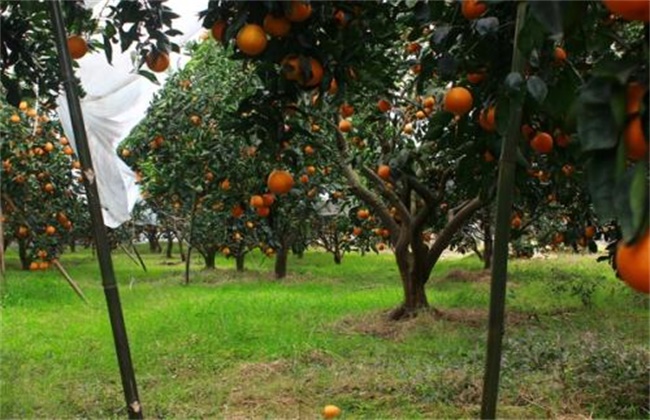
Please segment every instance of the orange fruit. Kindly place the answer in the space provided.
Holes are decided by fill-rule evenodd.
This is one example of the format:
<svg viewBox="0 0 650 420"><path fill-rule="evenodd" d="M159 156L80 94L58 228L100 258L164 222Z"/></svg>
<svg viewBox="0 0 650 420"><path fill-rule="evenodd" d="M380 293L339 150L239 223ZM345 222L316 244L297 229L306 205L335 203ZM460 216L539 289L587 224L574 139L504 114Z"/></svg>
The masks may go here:
<svg viewBox="0 0 650 420"><path fill-rule="evenodd" d="M446 92L444 99L444 109L447 111L459 116L465 114L471 110L473 103L473 98L471 92L467 89L463 87L455 87Z"/></svg>
<svg viewBox="0 0 650 420"><path fill-rule="evenodd" d="M29 234L29 230L26 226L22 226L21 224L17 230L16 235L20 238L26 238Z"/></svg>
<svg viewBox="0 0 650 420"><path fill-rule="evenodd" d="M39 263L35 261L34 261L30 263L29 268L30 271L35 271L39 269Z"/></svg>
<svg viewBox="0 0 650 420"><path fill-rule="evenodd" d="M347 118L353 115L354 113L354 107L351 105L347 103L343 103L339 108L340 114L343 118Z"/></svg>
<svg viewBox="0 0 650 420"><path fill-rule="evenodd" d="M585 227L584 232L584 236L588 239L590 239L594 237L596 233L596 229L594 226L590 225L589 225Z"/></svg>
<svg viewBox="0 0 650 420"><path fill-rule="evenodd" d="M573 173L575 169L573 165L568 164L564 164L562 168L562 172L563 172L565 176L570 177Z"/></svg>
<svg viewBox="0 0 650 420"><path fill-rule="evenodd" d="M260 54L266 49L267 43L266 33L262 27L256 24L245 24L239 31L236 37L236 46L245 54L251 56L255 56Z"/></svg>
<svg viewBox="0 0 650 420"><path fill-rule="evenodd" d="M220 42L223 42L226 26L226 22L223 20L218 20L213 23L211 30L211 33L214 39Z"/></svg>
<svg viewBox="0 0 650 420"><path fill-rule="evenodd" d="M340 121L338 127L341 132L346 133L351 131L352 129L352 123L348 120L344 119Z"/></svg>
<svg viewBox="0 0 650 420"><path fill-rule="evenodd" d="M306 145L303 150L306 155L313 155L315 153L315 149L310 145Z"/></svg>
<svg viewBox="0 0 650 420"><path fill-rule="evenodd" d="M359 209L357 212L357 216L358 218L363 220L368 218L370 215L369 211L366 209Z"/></svg>
<svg viewBox="0 0 650 420"><path fill-rule="evenodd" d="M621 240L618 245L615 258L618 274L633 289L646 294L650 293L650 230L646 232L632 244L626 244Z"/></svg>
<svg viewBox="0 0 650 420"><path fill-rule="evenodd" d="M302 75L299 56L293 55L287 55L281 62L281 72L284 78L288 80L297 81L302 81Z"/></svg>
<svg viewBox="0 0 650 420"><path fill-rule="evenodd" d="M170 62L169 56L166 52L152 51L146 55L145 61L149 69L154 72L162 72L166 70L169 66Z"/></svg>
<svg viewBox="0 0 650 420"><path fill-rule="evenodd" d="M485 78L485 72L481 71L477 72L472 72L467 74L467 80L472 84L478 84L482 82Z"/></svg>
<svg viewBox="0 0 650 420"><path fill-rule="evenodd" d="M21 120L20 116L16 114L12 114L10 118L10 122L15 123L19 123Z"/></svg>
<svg viewBox="0 0 650 420"><path fill-rule="evenodd" d="M535 136L530 142L531 148L540 154L546 154L551 152L553 148L553 137L549 133L543 132L538 132Z"/></svg>
<svg viewBox="0 0 650 420"><path fill-rule="evenodd" d="M626 94L626 111L627 115L639 113L641 107L641 103L646 91L646 87L641 84L637 82L632 82L627 85Z"/></svg>
<svg viewBox="0 0 650 420"><path fill-rule="evenodd" d="M414 131L413 125L411 123L407 123L403 128L403 133L409 135L413 133Z"/></svg>
<svg viewBox="0 0 650 420"><path fill-rule="evenodd" d="M487 149L484 153L483 158L485 162L489 163L494 161L495 159L494 155L488 150Z"/></svg>
<svg viewBox="0 0 650 420"><path fill-rule="evenodd" d="M377 173L378 175L381 179L386 180L390 179L391 171L389 166L384 164L378 166Z"/></svg>
<svg viewBox="0 0 650 420"><path fill-rule="evenodd" d="M268 207L260 207L256 209L256 211L257 215L261 217L268 217L270 213L270 208Z"/></svg>
<svg viewBox="0 0 650 420"><path fill-rule="evenodd" d="M230 255L231 251L230 251L229 247L224 247L221 251L221 253L225 256L226 256Z"/></svg>
<svg viewBox="0 0 650 420"><path fill-rule="evenodd" d="M415 115L417 119L421 120L426 118L427 116L427 114L422 110L418 110Z"/></svg>
<svg viewBox="0 0 650 420"><path fill-rule="evenodd" d="M308 175L304 174L300 176L300 182L304 184L309 182L309 178Z"/></svg>
<svg viewBox="0 0 650 420"><path fill-rule="evenodd" d="M409 43L405 48L406 52L410 54L417 54L419 53L421 49L421 45L420 44L416 42L411 42L413 43Z"/></svg>
<svg viewBox="0 0 650 420"><path fill-rule="evenodd" d="M242 216L244 212L244 210L242 206L238 204L231 208L231 215L236 218L238 218Z"/></svg>
<svg viewBox="0 0 650 420"><path fill-rule="evenodd" d="M27 102L25 101L20 101L18 108L23 111L27 110L29 106Z"/></svg>
<svg viewBox="0 0 650 420"><path fill-rule="evenodd" d="M270 191L276 194L286 194L293 188L294 182L293 176L288 171L282 170L273 170L269 175L267 181L267 186Z"/></svg>
<svg viewBox="0 0 650 420"><path fill-rule="evenodd" d="M69 140L66 137L62 136L59 140L60 144L65 146L69 144Z"/></svg>
<svg viewBox="0 0 650 420"><path fill-rule="evenodd" d="M250 206L254 208L264 207L264 200L262 196L260 195L252 195L250 199Z"/></svg>
<svg viewBox="0 0 650 420"><path fill-rule="evenodd" d="M338 91L338 84L335 78L331 79L330 84L328 90L328 94L333 95L335 95Z"/></svg>
<svg viewBox="0 0 650 420"><path fill-rule="evenodd" d="M276 37L284 37L290 32L291 28L291 23L286 17L282 16L275 16L272 14L267 14L264 19L263 23L263 27L264 31L270 35Z"/></svg>
<svg viewBox="0 0 650 420"><path fill-rule="evenodd" d="M320 84L322 80L324 74L324 70L320 62L314 58L310 58L311 74L309 79L303 83L304 86L309 87L314 87Z"/></svg>
<svg viewBox="0 0 650 420"><path fill-rule="evenodd" d="M423 100L422 105L425 108L433 108L435 105L435 98L431 96L428 96Z"/></svg>
<svg viewBox="0 0 650 420"><path fill-rule="evenodd" d="M481 1L475 0L462 0L461 11L464 17L469 20L473 20L479 18L487 9L487 5Z"/></svg>
<svg viewBox="0 0 650 420"><path fill-rule="evenodd" d="M523 124L521 128L521 132L524 139L529 141L535 132L533 128L528 124Z"/></svg>
<svg viewBox="0 0 650 420"><path fill-rule="evenodd" d="M333 18L337 26L343 27L347 26L348 18L346 14L343 10L337 10L334 14Z"/></svg>
<svg viewBox="0 0 650 420"><path fill-rule="evenodd" d="M51 152L54 148L54 147L53 143L49 142L45 142L47 143L44 146L44 150L47 152Z"/></svg>
<svg viewBox="0 0 650 420"><path fill-rule="evenodd" d="M521 227L522 221L520 217L518 216L514 216L511 220L511 227L514 229L518 229Z"/></svg>
<svg viewBox="0 0 650 420"><path fill-rule="evenodd" d="M362 228L355 226L353 229L352 233L356 236L357 236L361 235L362 231Z"/></svg>
<svg viewBox="0 0 650 420"><path fill-rule="evenodd" d="M492 132L496 131L495 110L496 112L495 106L491 106L486 109L482 110L479 117L479 124L483 130L488 132Z"/></svg>
<svg viewBox="0 0 650 420"><path fill-rule="evenodd" d="M563 48L558 46L559 47L555 47L553 54L553 55L555 62L559 64L565 62L567 58L567 54L565 50Z"/></svg>
<svg viewBox="0 0 650 420"><path fill-rule="evenodd" d="M228 179L224 179L220 184L220 188L225 191L229 190L231 187L230 181Z"/></svg>
<svg viewBox="0 0 650 420"><path fill-rule="evenodd" d="M49 262L45 261L41 261L41 262L37 264L39 264L39 269L44 270L48 269L49 267Z"/></svg>
<svg viewBox="0 0 650 420"><path fill-rule="evenodd" d="M311 165L309 166L307 166L306 171L308 175L312 176L316 174L317 170L315 166Z"/></svg>
<svg viewBox="0 0 650 420"><path fill-rule="evenodd" d="M647 0L602 0L604 6L612 13L620 16L627 20L648 22L650 19L650 2Z"/></svg>
<svg viewBox="0 0 650 420"><path fill-rule="evenodd" d="M637 115L627 125L624 132L624 141L627 157L631 160L635 161L648 158L648 142L646 141L642 126L641 116Z"/></svg>
<svg viewBox="0 0 650 420"><path fill-rule="evenodd" d="M48 193L52 193L54 191L54 187L53 184L49 183L48 183L43 186L43 191L47 192Z"/></svg>
<svg viewBox="0 0 650 420"><path fill-rule="evenodd" d="M73 59L79 59L83 57L88 51L88 46L86 41L80 36L76 35L71 35L73 36L68 37L67 42L68 48L70 55Z"/></svg>
<svg viewBox="0 0 650 420"><path fill-rule="evenodd" d="M558 245L564 242L564 235L562 232L558 232L554 234L552 241L553 244Z"/></svg>
<svg viewBox="0 0 650 420"><path fill-rule="evenodd" d="M384 99L380 99L377 104L377 106L380 112L384 113L389 111L392 107L391 103L388 100Z"/></svg>
<svg viewBox="0 0 650 420"><path fill-rule="evenodd" d="M560 134L556 136L555 143L558 147L567 148L570 142L570 137L564 133L560 133Z"/></svg>
<svg viewBox="0 0 650 420"><path fill-rule="evenodd" d="M306 20L311 16L312 12L312 8L310 4L303 1L297 0L292 0L288 8L285 12L287 19L292 22L302 22Z"/></svg>
<svg viewBox="0 0 650 420"><path fill-rule="evenodd" d="M275 195L270 193L267 193L262 195L263 200L264 204L265 207L269 207L274 203L275 199Z"/></svg>
<svg viewBox="0 0 650 420"><path fill-rule="evenodd" d="M56 233L56 229L54 226L48 225L47 225L45 229L45 233L46 235L51 236L55 234Z"/></svg>

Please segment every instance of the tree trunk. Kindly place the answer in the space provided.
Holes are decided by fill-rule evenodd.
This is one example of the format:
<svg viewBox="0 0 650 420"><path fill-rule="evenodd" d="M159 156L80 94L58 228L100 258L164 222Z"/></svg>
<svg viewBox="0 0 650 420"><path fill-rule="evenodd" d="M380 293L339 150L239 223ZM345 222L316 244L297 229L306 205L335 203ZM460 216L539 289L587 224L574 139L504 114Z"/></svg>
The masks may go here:
<svg viewBox="0 0 650 420"><path fill-rule="evenodd" d="M202 254L204 258L205 265L205 269L215 269L215 261L217 250L215 249L210 249L203 251Z"/></svg>
<svg viewBox="0 0 650 420"><path fill-rule="evenodd" d="M150 227L146 228L146 235L148 239L150 248L150 252L154 253L158 253L162 251L158 238L157 229L154 225L153 227Z"/></svg>
<svg viewBox="0 0 650 420"><path fill-rule="evenodd" d="M186 261L186 255L183 248L183 242L181 238L178 238L179 254L180 252L181 257L181 261L184 262Z"/></svg>
<svg viewBox="0 0 650 420"><path fill-rule="evenodd" d="M19 250L19 257L21 262L21 266L23 270L29 270L30 262L27 255L27 245L25 240L24 239L20 239L18 240Z"/></svg>
<svg viewBox="0 0 650 420"><path fill-rule="evenodd" d="M483 225L484 229L484 246L483 257L484 269L490 269L492 260L493 248L493 241L491 227L489 220L485 220Z"/></svg>
<svg viewBox="0 0 650 420"><path fill-rule="evenodd" d="M167 230L166 235L167 241L166 254L166 258L170 259L173 258L172 252L173 250L173 236L171 232Z"/></svg>
<svg viewBox="0 0 650 420"><path fill-rule="evenodd" d="M69 246L71 254L76 252L76 240L73 238L71 238L69 242Z"/></svg>
<svg viewBox="0 0 650 420"><path fill-rule="evenodd" d="M427 271L423 269L425 265L425 261L418 261L418 258L425 258L427 254L414 253L405 248L401 249L395 249L395 256L399 270L404 292L404 299L402 304L390 313L391 320L398 320L417 316L418 312L429 307L425 289L425 285L428 277Z"/></svg>
<svg viewBox="0 0 650 420"><path fill-rule="evenodd" d="M276 279L281 279L286 277L287 269L287 265L288 251L286 247L282 246L277 250L275 262L275 275Z"/></svg>
<svg viewBox="0 0 650 420"><path fill-rule="evenodd" d="M340 265L342 261L342 257L343 257L340 251L338 249L333 252L335 264Z"/></svg>
<svg viewBox="0 0 650 420"><path fill-rule="evenodd" d="M236 271L239 272L243 272L244 270L245 257L245 253L241 253L236 256Z"/></svg>

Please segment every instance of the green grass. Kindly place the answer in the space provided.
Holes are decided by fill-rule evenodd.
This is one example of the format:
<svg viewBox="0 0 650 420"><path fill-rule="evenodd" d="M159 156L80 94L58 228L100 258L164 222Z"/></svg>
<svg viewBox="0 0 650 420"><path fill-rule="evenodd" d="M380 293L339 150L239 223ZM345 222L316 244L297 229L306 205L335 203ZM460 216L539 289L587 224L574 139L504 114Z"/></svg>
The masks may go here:
<svg viewBox="0 0 650 420"><path fill-rule="evenodd" d="M144 412L148 417L287 418L316 418L322 406L329 403L341 406L344 418L440 418L477 417L480 402L486 337L485 324L489 287L479 261L472 257L443 259L436 268L429 285L430 303L446 315L441 319L428 315L397 323L385 320L385 312L400 303L401 289L392 255L346 255L342 265L334 265L330 254L313 251L289 261L290 276L281 282L272 279L273 262L255 253L248 258L246 273L234 273L232 260L218 259L216 271L202 271L199 258L193 261L190 286L182 285L184 264L143 252L148 269L146 273L120 252L113 255ZM564 255L554 259L512 261L508 300L509 321L504 341L503 376L498 415L522 418L573 415L605 417L647 417L649 357L648 301L620 284L607 267L590 256ZM10 251L2 307L0 357L0 417L5 418L124 417L121 385L96 261L88 251L64 255L62 262L92 303L85 306L56 272L20 272L14 251Z"/></svg>

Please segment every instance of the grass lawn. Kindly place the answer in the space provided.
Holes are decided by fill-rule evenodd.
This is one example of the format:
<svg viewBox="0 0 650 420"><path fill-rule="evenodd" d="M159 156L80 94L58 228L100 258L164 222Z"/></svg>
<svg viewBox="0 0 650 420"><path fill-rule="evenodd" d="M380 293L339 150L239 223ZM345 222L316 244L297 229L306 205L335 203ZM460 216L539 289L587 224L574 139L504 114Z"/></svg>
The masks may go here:
<svg viewBox="0 0 650 420"><path fill-rule="evenodd" d="M443 259L435 269L428 286L430 303L444 315L425 314L403 322L386 322L385 313L401 301L401 288L392 255L347 255L340 266L333 264L331 255L313 251L301 258L289 257L289 278L277 282L272 276L273 261L258 254L249 256L245 273L234 272L234 261L218 257L217 271L202 271L200 259L193 260L191 285L182 285L184 266L177 260L167 260L160 254L143 254L149 272L145 272L119 251L114 259L142 404L146 417L285 418L317 418L325 403L341 406L344 418L451 418L478 417L484 364L489 278L475 257ZM615 279L609 267L590 256L562 255L548 259L512 261L507 308L509 315L505 337L499 417L519 418L576 416L648 418L650 358L648 298L632 292ZM96 261L88 250L62 256L62 262L92 303L85 306L56 272L20 272L15 250L9 250L5 293L1 300L0 383L0 418L124 417L125 413L121 385Z"/></svg>

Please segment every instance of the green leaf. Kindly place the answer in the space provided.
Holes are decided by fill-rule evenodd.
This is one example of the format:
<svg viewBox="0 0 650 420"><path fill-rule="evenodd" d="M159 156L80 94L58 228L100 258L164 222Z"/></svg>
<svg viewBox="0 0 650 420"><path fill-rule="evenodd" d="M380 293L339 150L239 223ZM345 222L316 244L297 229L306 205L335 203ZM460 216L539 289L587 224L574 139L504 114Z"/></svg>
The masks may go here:
<svg viewBox="0 0 650 420"><path fill-rule="evenodd" d="M543 25L547 32L551 33L552 37L560 40L563 34L562 5L563 1L553 0L536 0L528 2L531 14L535 17L535 19Z"/></svg>
<svg viewBox="0 0 650 420"><path fill-rule="evenodd" d="M542 79L537 76L531 76L527 81L527 89L530 94L537 102L541 104L545 99L548 93L548 88L546 84Z"/></svg>
<svg viewBox="0 0 650 420"><path fill-rule="evenodd" d="M613 115L609 104L587 104L583 103L578 112L577 119L577 129L581 142L583 152L611 149L617 145L618 139L618 134L617 125Z"/></svg>
<svg viewBox="0 0 650 420"><path fill-rule="evenodd" d="M534 18L527 18L525 23L519 34L517 44L519 49L525 57L529 56L533 49L542 45L545 41L546 37L543 26Z"/></svg>
<svg viewBox="0 0 650 420"><path fill-rule="evenodd" d="M631 191L636 172L634 167L632 167L627 169L623 175L613 187L612 189L615 209L618 223L621 228L624 240L628 241L634 237L637 230L635 223L634 211L632 207L632 202Z"/></svg>
<svg viewBox="0 0 650 420"><path fill-rule="evenodd" d="M615 169L616 165L615 158L609 153L595 153L586 163L587 187L596 211L600 220L605 222L616 218L617 213L613 203L613 193L616 184L615 175Z"/></svg>
<svg viewBox="0 0 650 420"><path fill-rule="evenodd" d="M512 72L507 75L505 80L505 84L508 89L513 92L520 92L523 85L524 80L522 75L518 72Z"/></svg>
<svg viewBox="0 0 650 420"><path fill-rule="evenodd" d="M494 17L485 17L475 21L475 28L479 35L484 36L490 34L497 33L499 26L499 22L498 18Z"/></svg>
<svg viewBox="0 0 650 420"><path fill-rule="evenodd" d="M647 226L648 218L648 177L647 179L648 168L646 162L638 162L634 167L629 193L630 207L632 215L632 228L635 237Z"/></svg>
<svg viewBox="0 0 650 420"><path fill-rule="evenodd" d="M152 73L148 71L144 70L139 70L138 73L139 75L143 76L152 82L158 85L159 85L159 82L156 76Z"/></svg>

